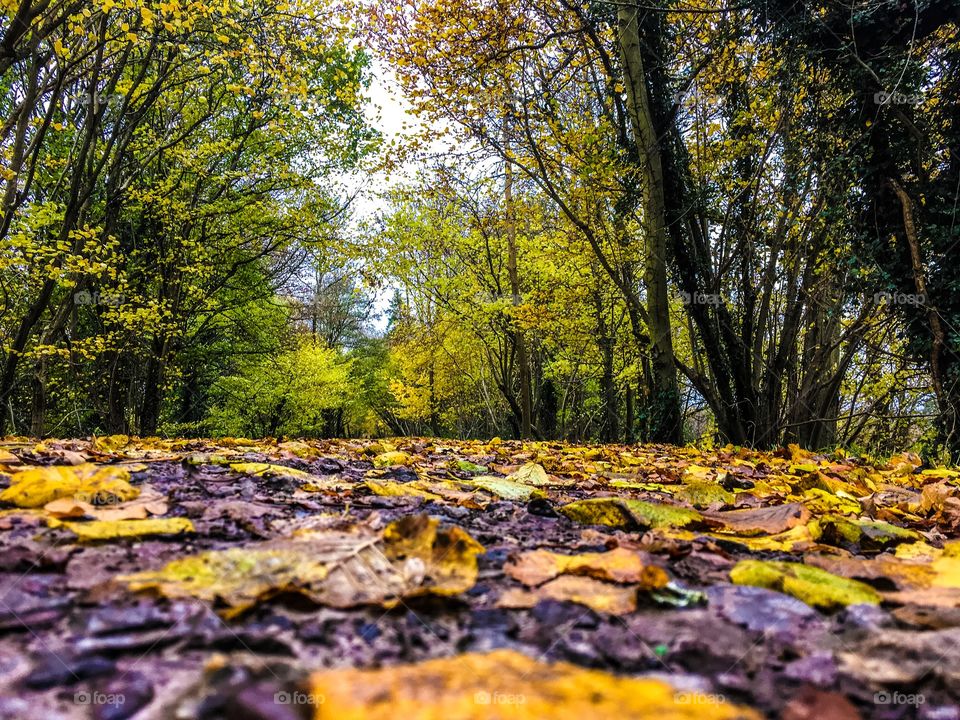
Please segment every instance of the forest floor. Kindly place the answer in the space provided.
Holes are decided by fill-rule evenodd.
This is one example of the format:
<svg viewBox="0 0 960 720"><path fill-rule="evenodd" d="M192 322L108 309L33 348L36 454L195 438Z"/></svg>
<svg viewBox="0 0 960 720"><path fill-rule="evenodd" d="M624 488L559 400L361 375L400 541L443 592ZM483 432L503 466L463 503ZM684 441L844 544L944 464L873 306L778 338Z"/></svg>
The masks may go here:
<svg viewBox="0 0 960 720"><path fill-rule="evenodd" d="M858 718L960 719L960 565L958 471L927 467L907 453L880 465L838 453L820 457L792 447L775 453L722 449L430 440L360 441L135 440L115 435L89 440L0 441L0 718L227 718L233 720L309 718L760 718L843 720Z"/></svg>

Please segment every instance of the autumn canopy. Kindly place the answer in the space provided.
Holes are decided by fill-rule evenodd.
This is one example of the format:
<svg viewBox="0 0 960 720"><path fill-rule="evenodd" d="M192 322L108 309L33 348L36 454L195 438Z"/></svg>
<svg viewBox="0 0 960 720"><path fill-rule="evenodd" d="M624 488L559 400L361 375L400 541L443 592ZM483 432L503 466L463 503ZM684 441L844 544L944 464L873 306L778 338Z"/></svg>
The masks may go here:
<svg viewBox="0 0 960 720"><path fill-rule="evenodd" d="M960 75L960 2L944 0L0 0L0 719L170 720L668 718L960 720Z"/></svg>

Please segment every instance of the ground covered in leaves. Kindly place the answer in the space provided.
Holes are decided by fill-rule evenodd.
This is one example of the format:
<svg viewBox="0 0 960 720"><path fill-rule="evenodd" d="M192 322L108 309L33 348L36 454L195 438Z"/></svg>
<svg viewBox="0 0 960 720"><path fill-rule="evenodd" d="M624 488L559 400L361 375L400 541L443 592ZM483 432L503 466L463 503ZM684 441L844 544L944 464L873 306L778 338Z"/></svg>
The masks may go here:
<svg viewBox="0 0 960 720"><path fill-rule="evenodd" d="M908 453L881 465L837 453L815 456L793 447L773 454L740 450L424 440L370 441L142 441L114 435L87 441L4 440L0 453L0 717L246 719L343 718L760 718L843 720L858 718L960 719L960 541L960 472L924 467Z"/></svg>

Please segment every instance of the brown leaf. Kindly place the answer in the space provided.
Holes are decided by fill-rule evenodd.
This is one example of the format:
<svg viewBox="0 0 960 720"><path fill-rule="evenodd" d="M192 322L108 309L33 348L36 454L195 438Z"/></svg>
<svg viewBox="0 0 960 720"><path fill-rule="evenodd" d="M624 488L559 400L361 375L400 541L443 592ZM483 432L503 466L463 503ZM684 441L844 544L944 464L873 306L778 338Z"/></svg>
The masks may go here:
<svg viewBox="0 0 960 720"><path fill-rule="evenodd" d="M786 503L788 504L756 508L742 509L720 512L704 513L704 516L721 522L729 530L742 534L776 534L807 522L810 514L806 507L799 503Z"/></svg>
<svg viewBox="0 0 960 720"><path fill-rule="evenodd" d="M618 548L601 553L584 553L577 555L564 555L543 550L530 551L510 560L504 567L505 573L529 586L538 585L564 574L589 576L601 580L619 583L643 583L646 589L664 587L670 579L663 570L646 562L640 554L624 548Z"/></svg>
<svg viewBox="0 0 960 720"><path fill-rule="evenodd" d="M811 687L806 687L797 694L787 705L783 711L782 720L860 720L861 715L854 705L845 697L839 693L822 691Z"/></svg>
<svg viewBox="0 0 960 720"><path fill-rule="evenodd" d="M114 504L101 505L93 504L74 498L65 497L49 502L44 506L44 510L55 518L63 519L89 517L97 520L110 521L137 519L144 519L151 515L164 515L168 509L166 496L148 487L143 487L139 496L130 501Z"/></svg>

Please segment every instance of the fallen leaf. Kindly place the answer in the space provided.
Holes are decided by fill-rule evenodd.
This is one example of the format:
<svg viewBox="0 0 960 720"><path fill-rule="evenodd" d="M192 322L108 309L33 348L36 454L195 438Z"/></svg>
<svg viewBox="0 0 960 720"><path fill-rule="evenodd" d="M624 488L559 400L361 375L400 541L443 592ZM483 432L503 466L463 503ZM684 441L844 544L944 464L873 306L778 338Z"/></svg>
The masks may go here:
<svg viewBox="0 0 960 720"><path fill-rule="evenodd" d="M73 498L93 504L106 504L134 499L141 492L129 483L130 474L126 469L110 466L98 466L90 463L76 466L50 466L33 468L16 473L12 476L10 487L0 493L0 501L11 503L23 508L38 508L60 498Z"/></svg>
<svg viewBox="0 0 960 720"><path fill-rule="evenodd" d="M529 485L537 487L541 487L553 484L549 476L541 465L532 462L525 464L507 476L507 479L522 485Z"/></svg>
<svg viewBox="0 0 960 720"><path fill-rule="evenodd" d="M744 535L767 534L776 534L806 523L810 515L808 510L801 503L788 503L781 505L774 505L766 507L750 508L703 514L723 524L725 529Z"/></svg>
<svg viewBox="0 0 960 720"><path fill-rule="evenodd" d="M840 547L850 547L867 552L875 552L900 543L920 541L923 537L915 531L879 521L855 519L834 515L825 515L811 523L811 535L819 542Z"/></svg>
<svg viewBox="0 0 960 720"><path fill-rule="evenodd" d="M414 459L408 454L401 451L389 451L380 454L374 457L373 461L374 467L388 467L406 465L410 465Z"/></svg>
<svg viewBox="0 0 960 720"><path fill-rule="evenodd" d="M683 500L697 508L706 508L717 505L721 506L732 504L735 499L735 495L716 483L712 482L698 482L689 483L678 489L674 494L678 499Z"/></svg>
<svg viewBox="0 0 960 720"><path fill-rule="evenodd" d="M104 453L109 453L124 448L129 445L131 440L129 436L121 434L106 436L94 437L91 444L94 450Z"/></svg>
<svg viewBox="0 0 960 720"><path fill-rule="evenodd" d="M154 519L109 521L105 520L97 520L86 522L72 522L53 519L49 521L50 527L62 527L74 533L80 541L91 541L110 540L118 538L157 535L176 535L194 532L193 523L187 518L160 518Z"/></svg>
<svg viewBox="0 0 960 720"><path fill-rule="evenodd" d="M317 480L312 474L301 470L280 465L265 463L250 462L248 463L232 463L228 466L236 472L263 477L282 477L311 481Z"/></svg>
<svg viewBox="0 0 960 720"><path fill-rule="evenodd" d="M752 710L724 702L690 703L687 695L662 680L624 677L565 663L544 664L512 650L498 650L487 654L469 653L407 665L395 665L373 670L343 669L319 671L310 676L306 689L315 700L314 718L333 717L343 720L437 720L444 717L459 720L493 720L507 717L517 720L537 720L566 717L610 720L760 720L760 715Z"/></svg>
<svg viewBox="0 0 960 720"><path fill-rule="evenodd" d="M333 475L329 476L312 476L310 480L302 484L298 489L303 492L336 494L345 492L350 490L357 485L357 481L341 475Z"/></svg>
<svg viewBox="0 0 960 720"><path fill-rule="evenodd" d="M637 606L637 588L633 586L625 586L608 583L587 576L571 575L563 575L532 590L512 588L503 593L497 603L497 607L510 608L532 608L543 600L574 602L589 607L595 611L615 615L624 615L635 611Z"/></svg>
<svg viewBox="0 0 960 720"><path fill-rule="evenodd" d="M930 587L937 573L929 564L903 561L887 557L868 558L810 554L805 557L805 563L822 569L839 576L870 582L878 586L885 582L901 589L921 587Z"/></svg>
<svg viewBox="0 0 960 720"><path fill-rule="evenodd" d="M842 694L834 692L827 692L810 687L806 687L789 701L782 714L782 720L860 720L861 716L854 705Z"/></svg>
<svg viewBox="0 0 960 720"><path fill-rule="evenodd" d="M865 681L883 684L908 686L927 676L938 678L948 687L960 685L960 627L951 629L917 633L903 630L889 629L869 635L855 644L847 643L838 655L842 669Z"/></svg>
<svg viewBox="0 0 960 720"><path fill-rule="evenodd" d="M111 521L147 518L150 515L163 515L168 511L167 497L150 488L141 488L139 496L132 500L116 504L96 505L74 498L60 498L44 505L44 510L51 516L58 519L78 518L87 517L99 520Z"/></svg>
<svg viewBox="0 0 960 720"><path fill-rule="evenodd" d="M442 499L440 495L420 488L412 482L407 483L403 483L387 480L377 480L367 479L364 484L370 491L377 495L391 497L419 497L427 500L438 501Z"/></svg>
<svg viewBox="0 0 960 720"><path fill-rule="evenodd" d="M697 511L677 506L613 497L579 500L563 506L558 510L572 520L585 524L619 527L663 528L668 527L681 528L699 524L703 521L703 516Z"/></svg>
<svg viewBox="0 0 960 720"><path fill-rule="evenodd" d="M810 605L826 609L834 609L860 603L879 604L882 597L871 587L863 583L837 576L819 568L793 562L742 560L730 572L731 580L736 584L767 588L788 594Z"/></svg>
<svg viewBox="0 0 960 720"><path fill-rule="evenodd" d="M516 501L527 501L535 497L545 497L545 493L537 488L506 478L491 476L478 476L461 481L463 484L479 488L487 491L502 499Z"/></svg>
<svg viewBox="0 0 960 720"><path fill-rule="evenodd" d="M608 552L573 555L564 555L543 550L539 550L523 553L505 564L504 572L528 586L539 585L563 574L588 576L596 579L618 583L641 583L644 589L660 588L667 585L669 578L663 569L645 562L639 553L623 548L617 548Z"/></svg>
<svg viewBox="0 0 960 720"><path fill-rule="evenodd" d="M393 607L402 599L424 594L455 595L472 588L477 576L477 556L484 549L458 527L438 531L438 520L423 515L406 517L389 525L379 534L362 527L356 532L311 531L294 537L269 541L255 545L208 552L175 560L159 570L119 577L133 591L150 590L168 597L193 597L209 601L221 600L227 607L222 614L229 618L240 614L257 603L284 592L300 593L319 604L342 608L371 604Z"/></svg>
<svg viewBox="0 0 960 720"><path fill-rule="evenodd" d="M772 535L752 535L748 536L732 535L717 532L707 534L712 538L741 544L751 550L760 551L768 550L786 552L796 552L809 549L816 545L808 527L804 525L798 525L788 530Z"/></svg>

